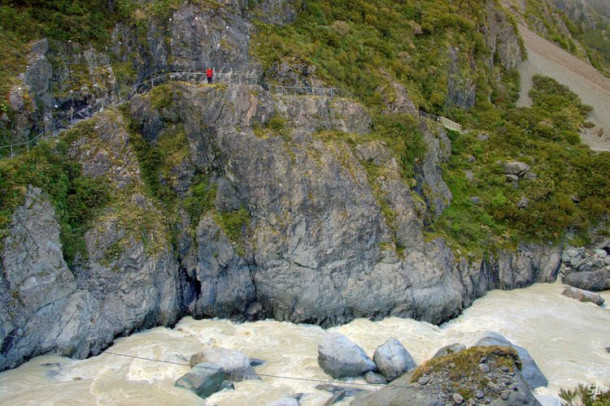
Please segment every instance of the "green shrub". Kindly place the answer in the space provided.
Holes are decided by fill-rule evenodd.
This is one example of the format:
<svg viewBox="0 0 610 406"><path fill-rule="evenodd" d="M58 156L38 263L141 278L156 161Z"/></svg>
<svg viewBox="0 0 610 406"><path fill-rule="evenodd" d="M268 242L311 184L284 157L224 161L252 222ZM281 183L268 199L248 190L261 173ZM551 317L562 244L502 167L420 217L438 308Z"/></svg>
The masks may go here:
<svg viewBox="0 0 610 406"><path fill-rule="evenodd" d="M606 406L610 404L610 390L604 390L597 385L592 384L588 385L579 384L575 389L560 389L559 396L563 401L561 406Z"/></svg>
<svg viewBox="0 0 610 406"><path fill-rule="evenodd" d="M238 210L232 211L223 211L216 213L215 218L217 222L221 227L229 239L234 245L238 254L243 256L245 253L244 240L250 226L250 213L243 207Z"/></svg>
<svg viewBox="0 0 610 406"><path fill-rule="evenodd" d="M64 257L70 266L78 254L85 254L83 235L96 215L110 200L110 192L105 180L85 177L78 163L67 159L66 142L60 142L55 145L49 142L43 142L30 151L12 159L0 161L0 241L7 235L13 211L24 202L26 186L31 185L38 187L48 194L53 205L61 228L61 239Z"/></svg>

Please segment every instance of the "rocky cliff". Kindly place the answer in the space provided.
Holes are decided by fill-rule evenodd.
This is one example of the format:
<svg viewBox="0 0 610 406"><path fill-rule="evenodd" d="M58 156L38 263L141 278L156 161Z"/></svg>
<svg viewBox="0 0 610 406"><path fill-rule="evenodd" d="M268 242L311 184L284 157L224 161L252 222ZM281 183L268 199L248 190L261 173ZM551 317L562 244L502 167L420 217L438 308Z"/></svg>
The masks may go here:
<svg viewBox="0 0 610 406"><path fill-rule="evenodd" d="M0 255L0 369L12 368L32 356L52 352L81 358L98 352L118 336L156 325L170 325L183 315L253 319L265 317L330 326L359 317L380 318L393 315L440 323L455 316L490 289L523 287L536 281L554 281L561 261L558 247L523 245L515 252L499 252L479 260L459 258L441 238L429 240L424 235L424 225L451 203L451 193L442 178L441 163L448 158L450 142L441 126L411 118L425 143L426 151L415 163L413 185L406 181L392 148L372 130L372 119L366 106L348 98L274 94L258 84L222 83L212 85L174 81L140 94L118 108L108 108L65 133L68 160L81 168L84 176L107 183L113 197L84 230L84 248L68 267L62 253L58 215L46 190L24 185L23 203L13 212ZM38 108L20 123L52 127L55 119L76 106L108 102L116 95L116 71L104 65L106 59L125 58L137 79L170 67L198 70L211 64L223 68L257 67L249 57L250 14L258 14L277 24L290 20L297 9L289 3L269 1L246 13L239 7L180 7L162 28L152 20L138 36L128 27L118 25L108 54L38 43L31 50L32 63L25 77ZM517 43L512 28L502 28L503 18L492 15L489 30L495 35L487 44L503 65L513 66ZM74 57L64 63L84 63L90 85L60 97L67 76L47 62L49 51L58 57L66 52ZM268 10L288 10L282 18Z"/></svg>

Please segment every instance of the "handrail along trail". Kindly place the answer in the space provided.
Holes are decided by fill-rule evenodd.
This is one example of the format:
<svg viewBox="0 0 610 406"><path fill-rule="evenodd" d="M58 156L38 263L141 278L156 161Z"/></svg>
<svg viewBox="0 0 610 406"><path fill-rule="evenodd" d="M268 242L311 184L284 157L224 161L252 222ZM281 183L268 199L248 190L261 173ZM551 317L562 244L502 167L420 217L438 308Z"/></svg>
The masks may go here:
<svg viewBox="0 0 610 406"><path fill-rule="evenodd" d="M156 86L173 80L184 80L195 83L205 80L205 73L200 71L169 71L154 72L146 79L135 84L128 89L109 95L110 102L104 99L96 105L89 105L77 111L70 111L70 116L54 122L54 129L42 131L32 138L26 141L0 146L0 150L10 149L10 154L0 159L16 156L14 150L24 146L29 151L29 147L45 136L55 135L70 128L75 124L85 119L90 118L107 107L120 105L131 100L134 96L150 90ZM282 96L291 95L304 95L328 97L350 97L347 93L341 89L332 87L300 86L287 86L272 84L260 83L260 74L256 71L241 72L229 70L214 73L214 81L218 83L258 84L271 93ZM439 122L448 129L460 132L462 131L461 125L446 118L426 113L420 110L417 116Z"/></svg>

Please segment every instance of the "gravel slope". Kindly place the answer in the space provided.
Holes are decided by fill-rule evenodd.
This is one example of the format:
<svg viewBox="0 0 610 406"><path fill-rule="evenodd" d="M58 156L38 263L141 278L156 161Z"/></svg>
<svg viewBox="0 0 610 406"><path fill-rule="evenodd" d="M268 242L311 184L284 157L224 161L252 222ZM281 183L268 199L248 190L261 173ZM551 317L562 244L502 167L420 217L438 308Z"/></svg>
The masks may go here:
<svg viewBox="0 0 610 406"><path fill-rule="evenodd" d="M597 125L581 134L581 140L593 150L600 151L610 151L610 80L603 75L590 65L565 51L554 44L542 38L521 24L519 28L528 52L528 60L522 63L519 68L521 76L521 93L517 106L531 106L531 100L528 95L532 85L532 77L536 74L541 74L552 77L561 83L567 86L579 96L585 104L591 105L594 110L588 119Z"/></svg>

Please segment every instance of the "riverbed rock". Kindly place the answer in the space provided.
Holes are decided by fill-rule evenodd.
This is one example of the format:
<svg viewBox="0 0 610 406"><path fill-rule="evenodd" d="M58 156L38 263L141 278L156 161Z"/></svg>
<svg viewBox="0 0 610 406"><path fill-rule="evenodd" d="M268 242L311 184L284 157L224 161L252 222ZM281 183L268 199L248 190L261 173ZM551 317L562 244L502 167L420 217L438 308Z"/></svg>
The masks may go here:
<svg viewBox="0 0 610 406"><path fill-rule="evenodd" d="M610 267L608 267L596 271L582 272L573 272L563 278L563 283L567 284L580 289L597 292L610 289Z"/></svg>
<svg viewBox="0 0 610 406"><path fill-rule="evenodd" d="M251 379L260 379L251 366L249 358L245 355L239 352L222 348L210 348L193 355L190 360L191 366L203 363L209 363L220 366L226 375L226 379L235 382Z"/></svg>
<svg viewBox="0 0 610 406"><path fill-rule="evenodd" d="M599 306L601 306L604 304L605 300L601 295L588 291L572 287L566 287L562 293L563 295L568 297L573 298L582 302L590 302L594 303Z"/></svg>
<svg viewBox="0 0 610 406"><path fill-rule="evenodd" d="M474 346L507 346L513 348L517 351L519 357L522 365L521 373L525 381L532 389L542 386L548 386L548 381L529 353L525 348L515 345L498 333L490 332L478 341Z"/></svg>
<svg viewBox="0 0 610 406"><path fill-rule="evenodd" d="M390 338L376 349L373 358L375 364L380 372L388 381L392 381L415 367L416 365L410 354L396 338Z"/></svg>
<svg viewBox="0 0 610 406"><path fill-rule="evenodd" d="M514 405L540 405L536 399L519 371L519 357L513 348L491 346L493 347L472 347L456 353L436 358L422 364L411 373L403 375L389 385L368 396L355 399L351 404L355 406L391 405L432 405L437 406L461 404L479 404L481 399L487 399L486 403L505 406ZM479 369L481 359L485 359L490 369L490 376ZM420 383L423 378L427 378L424 384Z"/></svg>
<svg viewBox="0 0 610 406"><path fill-rule="evenodd" d="M326 336L318 346L318 363L323 370L334 378L351 377L357 377L369 371L375 370L376 366L374 362L367 356L363 349L351 341L346 337L338 333L331 333Z"/></svg>
<svg viewBox="0 0 610 406"><path fill-rule="evenodd" d="M367 383L372 384L382 384L384 385L388 383L388 380L382 375L378 373L376 373L372 371L369 371L364 374L364 378Z"/></svg>
<svg viewBox="0 0 610 406"><path fill-rule="evenodd" d="M225 379L225 374L221 367L217 365L209 363L201 363L194 366L192 370L178 379L175 383L176 387L184 388L192 391L202 398L206 398L220 390Z"/></svg>

